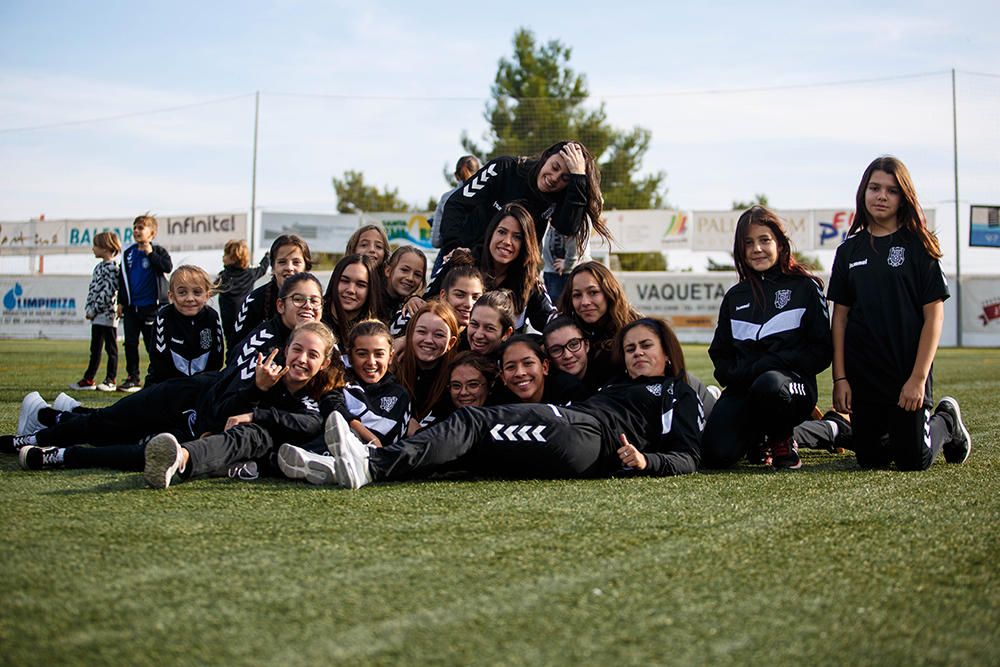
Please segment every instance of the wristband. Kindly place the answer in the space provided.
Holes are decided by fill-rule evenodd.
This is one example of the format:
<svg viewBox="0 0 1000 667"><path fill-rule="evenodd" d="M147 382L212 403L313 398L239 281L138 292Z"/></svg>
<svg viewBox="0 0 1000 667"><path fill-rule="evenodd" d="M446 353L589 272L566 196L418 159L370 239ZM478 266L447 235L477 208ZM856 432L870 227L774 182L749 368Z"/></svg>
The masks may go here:
<svg viewBox="0 0 1000 667"><path fill-rule="evenodd" d="M841 381L846 381L847 379L847 377L846 376L842 376L844 377L834 378L833 382L835 383Z"/></svg>

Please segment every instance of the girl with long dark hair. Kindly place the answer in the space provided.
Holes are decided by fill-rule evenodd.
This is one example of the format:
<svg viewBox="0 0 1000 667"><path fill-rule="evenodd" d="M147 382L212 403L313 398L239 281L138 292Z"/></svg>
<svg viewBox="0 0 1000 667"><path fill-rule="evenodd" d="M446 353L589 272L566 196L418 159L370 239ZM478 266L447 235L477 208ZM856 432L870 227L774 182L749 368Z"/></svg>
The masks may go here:
<svg viewBox="0 0 1000 667"><path fill-rule="evenodd" d="M962 420L959 404L953 397L943 397L932 413L932 365L941 334L945 301L950 293L940 265L941 251L936 238L928 229L910 174L904 164L894 157L879 157L866 167L856 194L856 213L847 238L837 250L830 281L829 298L833 303L833 397L835 410L852 414L853 443L859 464L865 467L884 467L893 461L900 470L928 469L941 449L949 463L964 463L971 449L971 438Z"/></svg>

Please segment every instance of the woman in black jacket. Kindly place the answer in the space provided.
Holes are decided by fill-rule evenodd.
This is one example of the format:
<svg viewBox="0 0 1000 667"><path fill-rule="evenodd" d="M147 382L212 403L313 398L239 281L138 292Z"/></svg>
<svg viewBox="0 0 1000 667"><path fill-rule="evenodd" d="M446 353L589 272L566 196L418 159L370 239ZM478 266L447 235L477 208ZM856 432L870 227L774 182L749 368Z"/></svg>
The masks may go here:
<svg viewBox="0 0 1000 667"><path fill-rule="evenodd" d="M703 456L706 467L730 467L748 453L752 459L779 468L796 469L802 466L793 432L795 426L807 419L817 399L816 375L831 365L832 343L827 305L822 289L822 282L794 260L788 237L778 216L763 206L754 206L743 214L737 223L733 254L740 281L727 292L721 305L718 325L708 352L715 366L715 376L725 388L708 419L703 440Z"/></svg>
<svg viewBox="0 0 1000 667"><path fill-rule="evenodd" d="M482 253L486 238L486 229L497 210L507 203L522 200L535 221L536 241L539 246L550 223L563 235L575 238L580 249L591 236L591 229L610 241L610 234L602 218L603 199L600 188L600 172L593 155L579 142L562 141L552 145L535 158L503 156L489 162L447 199L441 223L442 243L440 252L446 254L459 247L469 248L477 259Z"/></svg>

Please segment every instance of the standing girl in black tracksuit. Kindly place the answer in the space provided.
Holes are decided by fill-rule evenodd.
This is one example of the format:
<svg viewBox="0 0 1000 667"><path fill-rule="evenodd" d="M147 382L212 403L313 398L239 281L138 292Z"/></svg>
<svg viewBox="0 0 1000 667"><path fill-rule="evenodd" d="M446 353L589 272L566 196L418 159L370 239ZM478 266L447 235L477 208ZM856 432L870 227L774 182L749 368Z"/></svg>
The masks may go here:
<svg viewBox="0 0 1000 667"><path fill-rule="evenodd" d="M237 344L235 329L237 314L245 299L253 289L254 283L267 273L270 263L269 255L265 254L258 267L250 267L251 256L246 240L229 240L224 246L223 269L218 275L216 282L219 308L227 349Z"/></svg>
<svg viewBox="0 0 1000 667"><path fill-rule="evenodd" d="M708 467L730 467L747 454L777 468L796 469L802 466L793 432L794 427L809 416L817 398L816 375L830 365L832 347L826 301L821 290L823 283L793 260L789 239L779 218L766 207L754 206L743 214L737 223L733 254L740 281L727 292L720 309L718 324L709 352L715 367L715 376L725 388L708 419L702 444L703 462ZM766 437L763 451L757 449Z"/></svg>
<svg viewBox="0 0 1000 667"><path fill-rule="evenodd" d="M650 318L637 321L624 329L617 349L622 352L629 379L620 384L608 385L590 399L567 406L532 404L463 408L444 420L387 448L368 448L349 432L345 422L335 414L325 433L333 456L322 483L333 483L355 489L373 481L403 480L423 476L464 456L477 472L518 477L579 477L625 475L674 475L695 472L699 461L701 405L694 391L685 383L683 353L676 337L664 321Z"/></svg>
<svg viewBox="0 0 1000 667"><path fill-rule="evenodd" d="M26 446L57 447L60 451L50 452L45 466L64 465L68 467L110 467L141 470L142 446L134 444L149 436L162 432L171 432L184 441L205 432L221 432L230 416L246 412L260 396L254 385L258 360L272 355L270 362L283 365L283 352L292 329L301 324L318 320L322 301L320 284L312 274L302 273L286 279L278 298L276 317L262 324L243 341L236 361L220 372L171 379L126 397L107 407L84 414L70 413L44 409L39 412L39 421L51 425L33 435L14 437L14 447L20 449ZM38 452L29 456L22 450L22 462L33 468ZM79 447L61 448L82 443L98 445L92 448Z"/></svg>
<svg viewBox="0 0 1000 667"><path fill-rule="evenodd" d="M227 364L232 363L233 351L239 349L239 343L260 324L274 316L276 300L286 278L300 272L310 271L312 267L311 254L307 243L296 235L291 234L278 236L273 242L268 253L272 274L271 281L253 290L244 300L236 317L233 332L233 342L227 345Z"/></svg>
<svg viewBox="0 0 1000 667"><path fill-rule="evenodd" d="M153 343L150 350L149 365L145 382L146 387L173 378L195 375L203 372L220 370L223 363L223 331L218 313L207 303L214 288L207 273L199 267L184 265L177 268L171 275L168 292L170 303L157 312L153 327Z"/></svg>
<svg viewBox="0 0 1000 667"><path fill-rule="evenodd" d="M468 180L461 189L450 196L445 205L441 223L442 243L440 252L446 254L459 247L469 248L477 259L483 254L487 228L496 211L512 201L522 200L533 218L536 245L540 246L547 227L550 223L563 235L575 238L579 248L591 237L591 228L610 242L610 235L602 218L602 201L599 169L591 153L581 144L574 142L559 142L549 147L536 158L499 157L489 162Z"/></svg>
<svg viewBox="0 0 1000 667"><path fill-rule="evenodd" d="M184 479L223 471L248 460L270 463L279 444L287 442L303 442L313 437L320 429L322 417L318 405L332 390L342 384L343 372L333 357L335 346L332 332L322 322L314 321L301 325L293 331L283 352L284 365L275 361L277 349L256 366L253 387L256 401L247 403L247 411L229 417L223 430L184 441L183 447L175 433L166 432L153 437L145 447L143 471L147 483L154 488L164 488L170 485L176 472Z"/></svg>
<svg viewBox="0 0 1000 667"><path fill-rule="evenodd" d="M949 463L963 463L969 455L971 440L956 399L944 396L932 413L932 364L941 334L944 305L950 293L939 263L941 252L937 239L927 228L910 174L899 159L884 156L873 161L865 171L856 194L856 215L847 238L837 250L830 282L829 297L833 304L833 397L835 410L852 413L853 445L861 467L884 467L893 461L900 470L927 470L941 449Z"/></svg>

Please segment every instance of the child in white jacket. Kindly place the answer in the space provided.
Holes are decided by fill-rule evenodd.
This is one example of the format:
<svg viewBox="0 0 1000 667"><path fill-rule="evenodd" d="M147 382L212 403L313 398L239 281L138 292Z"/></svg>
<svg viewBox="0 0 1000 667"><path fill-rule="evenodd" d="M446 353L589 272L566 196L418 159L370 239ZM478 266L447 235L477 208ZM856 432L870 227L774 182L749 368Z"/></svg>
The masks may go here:
<svg viewBox="0 0 1000 667"><path fill-rule="evenodd" d="M111 392L116 390L116 378L118 361L117 334L118 319L116 311L118 282L118 265L115 260L121 250L121 244L115 232L101 232L94 236L93 249L94 255L102 261L94 269L88 292L85 308L86 318L92 322L90 353L89 363L82 379L70 385L71 390L97 390ZM102 345L107 353L108 359L105 380L99 384L95 384L94 378L101 362L101 351Z"/></svg>

